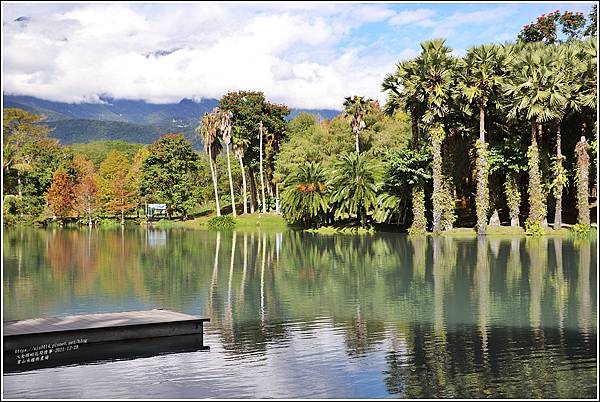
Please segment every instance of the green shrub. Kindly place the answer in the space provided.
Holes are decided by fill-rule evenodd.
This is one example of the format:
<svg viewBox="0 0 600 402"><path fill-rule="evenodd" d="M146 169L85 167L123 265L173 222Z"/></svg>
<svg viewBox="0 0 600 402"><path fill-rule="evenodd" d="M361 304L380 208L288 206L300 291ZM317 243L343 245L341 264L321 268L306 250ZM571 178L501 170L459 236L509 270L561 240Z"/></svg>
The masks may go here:
<svg viewBox="0 0 600 402"><path fill-rule="evenodd" d="M207 223L209 229L216 230L231 230L235 228L236 223L235 219L228 215L224 216L216 216L209 219Z"/></svg>
<svg viewBox="0 0 600 402"><path fill-rule="evenodd" d="M3 219L5 225L11 225L15 224L18 220L18 204L19 204L17 196L8 194L4 196L3 205Z"/></svg>
<svg viewBox="0 0 600 402"><path fill-rule="evenodd" d="M545 232L540 223L540 222L535 221L531 221L529 218L525 223L525 234L529 236L542 236L546 233Z"/></svg>
<svg viewBox="0 0 600 402"><path fill-rule="evenodd" d="M102 228L116 228L121 226L119 221L120 220L114 219L102 218L104 219L99 219L97 223L97 227Z"/></svg>
<svg viewBox="0 0 600 402"><path fill-rule="evenodd" d="M576 224L572 226L572 233L574 237L581 238L585 238L589 236L592 232L591 226L579 223Z"/></svg>

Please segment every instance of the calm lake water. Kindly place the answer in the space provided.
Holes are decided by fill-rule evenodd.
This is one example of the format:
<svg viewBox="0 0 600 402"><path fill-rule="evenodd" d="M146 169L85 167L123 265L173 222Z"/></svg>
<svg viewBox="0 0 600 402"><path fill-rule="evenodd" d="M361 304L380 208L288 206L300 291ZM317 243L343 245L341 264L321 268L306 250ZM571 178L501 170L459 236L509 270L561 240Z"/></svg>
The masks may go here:
<svg viewBox="0 0 600 402"><path fill-rule="evenodd" d="M551 238L514 240L426 238L414 240L398 233L361 236L325 236L296 232L214 232L131 228L123 230L4 230L3 314L5 320L72 314L163 308L211 318L205 329L205 343L212 349L139 358L41 369L3 376L3 393L6 398L120 398L288 397L309 398L429 397L596 398L597 373L597 242Z"/></svg>

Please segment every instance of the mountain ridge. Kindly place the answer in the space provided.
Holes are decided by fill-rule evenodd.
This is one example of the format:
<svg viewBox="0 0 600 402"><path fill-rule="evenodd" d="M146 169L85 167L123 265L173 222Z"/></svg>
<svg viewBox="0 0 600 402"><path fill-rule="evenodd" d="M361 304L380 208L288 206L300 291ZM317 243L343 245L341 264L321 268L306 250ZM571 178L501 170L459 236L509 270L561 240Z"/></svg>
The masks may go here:
<svg viewBox="0 0 600 402"><path fill-rule="evenodd" d="M51 136L60 140L65 144L110 139L120 139L133 142L151 143L161 134L169 132L181 132L197 146L201 146L194 133L194 129L205 112L209 112L219 104L217 99L208 98L197 101L185 97L176 103L156 104L148 103L142 100L131 100L100 97L101 103L70 103L51 101L30 96L3 94L3 108L18 108L47 117L44 123L53 128ZM292 109L288 119L292 119L302 112L312 113L322 119L331 119L341 112L330 109Z"/></svg>

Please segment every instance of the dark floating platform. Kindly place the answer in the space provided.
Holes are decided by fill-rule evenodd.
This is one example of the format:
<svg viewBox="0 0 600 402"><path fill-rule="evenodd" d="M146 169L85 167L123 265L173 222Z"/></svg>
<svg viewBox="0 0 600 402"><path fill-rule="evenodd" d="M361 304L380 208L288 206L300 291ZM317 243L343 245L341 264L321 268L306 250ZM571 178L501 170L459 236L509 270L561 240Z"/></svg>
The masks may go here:
<svg viewBox="0 0 600 402"><path fill-rule="evenodd" d="M44 318L3 322L3 354L5 372L28 370L70 364L153 356L160 354L192 351L197 350L207 350L203 343L203 323L210 320L167 310L151 310L116 313L106 313Z"/></svg>

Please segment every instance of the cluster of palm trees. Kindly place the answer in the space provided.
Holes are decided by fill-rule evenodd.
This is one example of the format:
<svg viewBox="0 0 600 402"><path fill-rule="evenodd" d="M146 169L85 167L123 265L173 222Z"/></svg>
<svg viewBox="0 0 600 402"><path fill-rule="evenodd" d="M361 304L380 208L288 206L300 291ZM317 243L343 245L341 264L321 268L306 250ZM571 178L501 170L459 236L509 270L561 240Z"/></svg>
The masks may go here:
<svg viewBox="0 0 600 402"><path fill-rule="evenodd" d="M399 63L396 71L385 78L382 88L389 93L385 111L391 114L402 108L411 114L412 122L412 146L415 150L429 144L433 153L433 232L443 231L444 202L440 202L446 191L453 191L442 171L442 145L447 135L458 135L469 130L469 125L478 113L480 134L475 142L476 153L476 198L477 232L485 235L489 216L488 157L488 144L486 140L486 123L509 126L512 131L526 123L530 125L531 132L528 152L529 166L529 215L525 227L534 232L544 225L546 220L546 199L540 175L538 142L542 137L545 128L555 132L556 155L553 159L553 179L550 187L556 201L555 228L560 228L562 223L561 206L566 177L561 146L561 125L575 113L586 115L594 121L597 100L596 39L591 38L583 41L575 40L560 44L528 43L521 42L502 45L484 45L471 48L463 58L454 57L443 39L432 40L421 43L422 53L413 59ZM413 192L413 211L424 211L423 183L421 189ZM581 141L588 144L582 133ZM585 133L585 122L580 132ZM415 215L415 222L421 221ZM518 219L512 223L518 225Z"/></svg>
<svg viewBox="0 0 600 402"><path fill-rule="evenodd" d="M221 217L221 211L218 191L217 168L216 158L222 150L224 144L226 152L231 202L232 212L233 217L237 216L235 201L235 197L231 165L230 149L232 149L234 155L238 160L240 165L242 180L243 214L248 213L248 197L244 156L250 142L244 138L237 138L232 136L233 118L233 112L216 107L212 111L204 114L196 130L203 140L204 147L208 155L212 181L214 189L216 215ZM264 187L263 166L263 127L261 122L259 126L260 160L261 194L262 213L266 213L266 207Z"/></svg>

